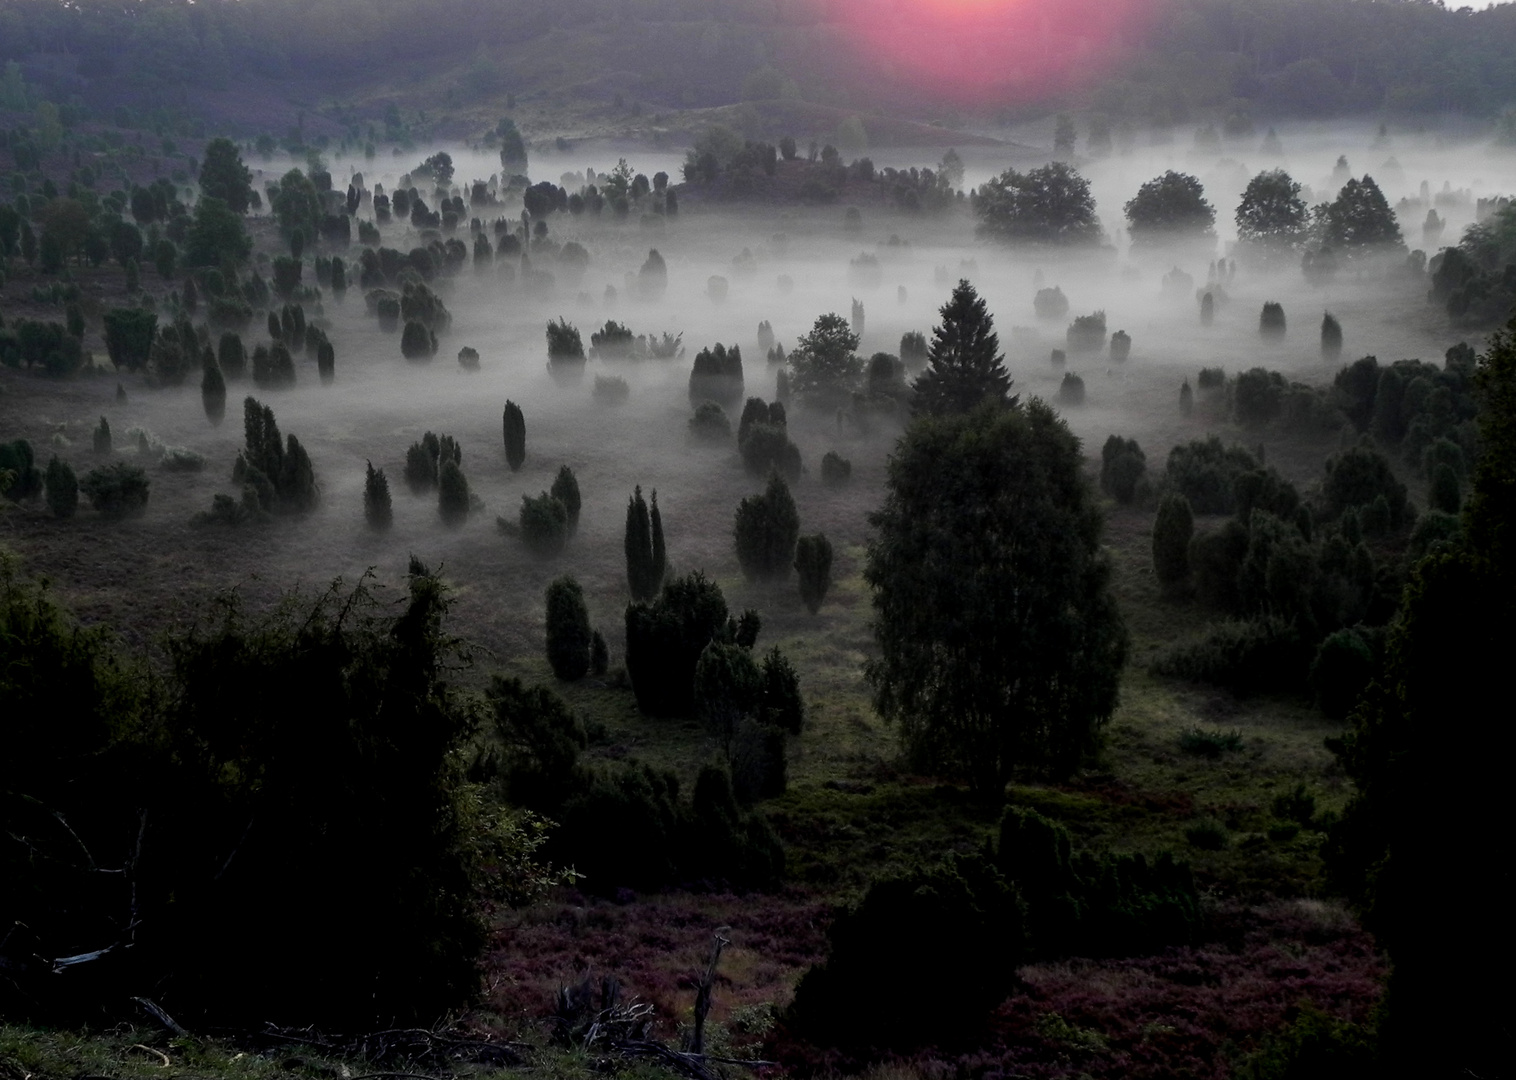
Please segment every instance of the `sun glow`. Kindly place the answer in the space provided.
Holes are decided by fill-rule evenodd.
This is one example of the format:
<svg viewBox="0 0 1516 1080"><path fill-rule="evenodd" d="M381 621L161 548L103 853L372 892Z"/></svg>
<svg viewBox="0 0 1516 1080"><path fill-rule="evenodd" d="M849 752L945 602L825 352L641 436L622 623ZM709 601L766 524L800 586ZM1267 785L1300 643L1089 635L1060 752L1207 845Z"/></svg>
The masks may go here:
<svg viewBox="0 0 1516 1080"><path fill-rule="evenodd" d="M1096 79L1130 53L1147 24L1155 0L833 0L856 45L900 74L938 96L961 101L1004 102L1034 100Z"/></svg>

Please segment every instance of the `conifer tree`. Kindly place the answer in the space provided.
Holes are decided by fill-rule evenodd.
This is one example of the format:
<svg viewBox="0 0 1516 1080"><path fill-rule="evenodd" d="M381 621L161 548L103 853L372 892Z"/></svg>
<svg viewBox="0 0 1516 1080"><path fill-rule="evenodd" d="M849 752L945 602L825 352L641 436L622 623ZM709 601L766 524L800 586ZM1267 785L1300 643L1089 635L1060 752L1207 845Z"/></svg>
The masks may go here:
<svg viewBox="0 0 1516 1080"><path fill-rule="evenodd" d="M370 527L377 530L387 529L392 523L393 518L391 499L388 482L383 469L377 470L368 461L365 481L364 500L365 518Z"/></svg>
<svg viewBox="0 0 1516 1080"><path fill-rule="evenodd" d="M54 516L61 519L73 517L77 510L79 495L79 485L75 472L69 464L54 456L46 469L45 478L47 503Z"/></svg>
<svg viewBox="0 0 1516 1080"><path fill-rule="evenodd" d="M795 566L799 579L800 595L808 610L814 615L823 602L831 582L831 568L833 560L833 547L823 532L814 535L800 537L796 544Z"/></svg>
<svg viewBox="0 0 1516 1080"><path fill-rule="evenodd" d="M581 494L575 475L568 465L562 465L550 489L550 494L562 502L567 513L568 530L571 535L576 531L582 503Z"/></svg>
<svg viewBox="0 0 1516 1080"><path fill-rule="evenodd" d="M1162 585L1170 589L1189 577L1189 550L1193 532L1193 514L1189 503L1183 494L1175 492L1166 496L1161 503L1154 523L1152 547L1155 574Z"/></svg>
<svg viewBox="0 0 1516 1080"><path fill-rule="evenodd" d="M469 487L456 457L448 456L442 463L438 471L438 511L445 524L454 525L461 523L467 516L470 508L470 496Z"/></svg>
<svg viewBox="0 0 1516 1080"><path fill-rule="evenodd" d="M1324 314L1321 330L1321 352L1324 359L1335 360L1340 356L1343 345L1343 332L1339 320L1329 312Z"/></svg>
<svg viewBox="0 0 1516 1080"><path fill-rule="evenodd" d="M106 417L102 415L100 419L100 423L93 433L93 448L95 453L101 455L110 454L112 447L112 437L111 430Z"/></svg>
<svg viewBox="0 0 1516 1080"><path fill-rule="evenodd" d="M918 414L937 415L967 412L987 398L1002 403L1007 401L1011 383L986 304L967 280L960 280L947 304L940 309L941 322L934 328L927 369L915 382L915 410Z"/></svg>
<svg viewBox="0 0 1516 1080"><path fill-rule="evenodd" d="M657 504L656 489L651 496L650 520L651 540L651 565L649 575L651 593L656 594L661 587L667 572L667 563L666 550L660 512Z"/></svg>
<svg viewBox="0 0 1516 1080"><path fill-rule="evenodd" d="M787 575L794 561L799 531L799 515L788 486L778 473L771 473L764 493L743 499L737 510L734 529L734 536L738 558L745 575L750 579L781 579Z"/></svg>
<svg viewBox="0 0 1516 1080"><path fill-rule="evenodd" d="M509 400L505 403L503 415L503 434L507 461L512 471L517 471L525 460L525 440L526 436L523 413L519 406Z"/></svg>
<svg viewBox="0 0 1516 1080"><path fill-rule="evenodd" d="M658 592L658 583L653 579L654 559L648 506L642 496L640 486L636 486L628 506L624 538L624 550L626 555L628 584L634 601L650 601Z"/></svg>
<svg viewBox="0 0 1516 1080"><path fill-rule="evenodd" d="M221 369L214 353L207 346L203 357L202 394L203 405L207 418L213 426L219 426L225 414L227 393L226 385Z"/></svg>
<svg viewBox="0 0 1516 1080"><path fill-rule="evenodd" d="M548 587L546 594L546 647L548 660L558 678L570 681L582 678L589 672L593 639L588 612L581 586L573 576L565 575L554 580Z"/></svg>

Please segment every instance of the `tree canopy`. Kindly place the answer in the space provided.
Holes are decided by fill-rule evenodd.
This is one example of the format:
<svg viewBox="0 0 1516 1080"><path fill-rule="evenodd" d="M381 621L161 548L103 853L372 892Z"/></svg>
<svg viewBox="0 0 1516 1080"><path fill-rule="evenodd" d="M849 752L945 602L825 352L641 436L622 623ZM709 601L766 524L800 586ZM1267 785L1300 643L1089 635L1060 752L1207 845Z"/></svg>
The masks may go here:
<svg viewBox="0 0 1516 1080"><path fill-rule="evenodd" d="M908 757L919 768L965 777L979 790L993 793L1020 767L1066 771L1077 764L1115 707L1128 638L1110 586L1110 568L1100 548L1103 520L1089 493L1078 440L1048 404L1038 400L1011 409L984 404L968 414L916 419L890 459L885 504L870 519L877 535L869 546L864 576L874 590L875 632L881 654L866 669L880 714L897 725Z"/></svg>
<svg viewBox="0 0 1516 1080"><path fill-rule="evenodd" d="M794 392L827 403L842 399L850 392L863 372L864 362L856 353L861 338L853 330L848 320L834 312L818 317L811 331L800 339L788 358L791 374L791 386Z"/></svg>
<svg viewBox="0 0 1516 1080"><path fill-rule="evenodd" d="M1075 169L1063 162L1054 162L1023 174L1011 169L981 186L975 199L975 208L981 220L979 231L981 235L1004 241L1075 245L1097 244L1103 236L1095 211L1095 204L1089 183Z"/></svg>
<svg viewBox="0 0 1516 1080"><path fill-rule="evenodd" d="M1360 180L1348 179L1335 200L1319 210L1322 241L1329 247L1352 249L1404 249L1404 243L1394 212L1376 183L1367 175Z"/></svg>
<svg viewBox="0 0 1516 1080"><path fill-rule="evenodd" d="M1301 185L1281 168L1259 173L1250 180L1234 215L1241 243L1268 250L1292 250L1304 237L1309 219L1307 205L1300 197Z"/></svg>
<svg viewBox="0 0 1516 1080"><path fill-rule="evenodd" d="M1126 203L1124 208L1134 242L1153 241L1168 238L1214 236L1215 209L1205 200L1203 186L1198 178L1170 170L1161 176L1143 184L1136 195Z"/></svg>

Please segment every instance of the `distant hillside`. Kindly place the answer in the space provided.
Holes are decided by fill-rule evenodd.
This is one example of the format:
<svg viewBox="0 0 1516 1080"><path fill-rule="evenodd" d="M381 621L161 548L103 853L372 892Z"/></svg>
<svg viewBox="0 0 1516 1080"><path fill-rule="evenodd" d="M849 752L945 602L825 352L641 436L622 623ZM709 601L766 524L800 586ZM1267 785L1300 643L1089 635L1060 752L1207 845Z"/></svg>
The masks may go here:
<svg viewBox="0 0 1516 1080"><path fill-rule="evenodd" d="M763 100L759 123L783 115L800 138L824 135L842 114L872 117L884 140L942 141L930 128L1072 108L1097 111L1116 123L1163 125L1370 113L1459 113L1488 118L1516 101L1516 4L1470 13L1415 0L1161 0L1143 38L1122 44L1120 64L1094 86L980 102L972 107L928 98L894 70L859 51L837 18L837 0L270 0L0 0L0 61L12 61L0 107L14 111L32 101L14 90L31 86L35 97L111 114L189 116L242 136L290 129L358 140L476 134L510 111L532 139L570 128L585 135L675 136L704 110ZM1075 56L1087 42L1054 34L1045 47Z"/></svg>

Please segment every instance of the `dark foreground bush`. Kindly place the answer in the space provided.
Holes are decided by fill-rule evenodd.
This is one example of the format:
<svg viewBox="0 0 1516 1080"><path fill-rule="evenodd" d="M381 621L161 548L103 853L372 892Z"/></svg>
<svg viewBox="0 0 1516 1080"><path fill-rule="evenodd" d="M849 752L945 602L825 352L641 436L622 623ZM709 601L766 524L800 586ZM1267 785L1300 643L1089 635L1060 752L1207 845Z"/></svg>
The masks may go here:
<svg viewBox="0 0 1516 1080"><path fill-rule="evenodd" d="M640 710L650 715L677 717L690 716L694 707L694 675L702 653L710 642L717 639L751 648L757 637L760 621L755 612L747 611L736 621L729 617L727 605L719 586L698 571L665 583L660 594L653 602L628 604L625 617L627 647L626 664Z"/></svg>
<svg viewBox="0 0 1516 1080"><path fill-rule="evenodd" d="M6 1015L102 1016L134 995L149 995L183 1023L205 1024L318 1023L352 1031L390 1022L426 1023L474 997L484 930L478 905L495 883L484 864L534 869L482 827L477 797L454 764L474 716L446 682L456 656L442 628L447 606L439 580L417 573L401 611L384 609L363 590L335 587L314 600L295 596L268 616L247 615L232 594L193 629L171 631L152 690L137 674L147 659L115 655L102 635L76 630L61 614L7 580L0 587L0 704L8 732L0 785L17 796L0 853L7 916L26 923L28 950L47 960L33 974L10 965L0 996ZM73 964L68 980L53 975L51 959L98 951L105 955ZM133 893L123 893L121 871L130 867Z"/></svg>
<svg viewBox="0 0 1516 1080"><path fill-rule="evenodd" d="M929 1044L941 1046L963 1045L982 1033L989 1011L1010 991L1023 956L1024 912L1019 898L987 860L967 856L932 870L920 869L873 883L857 907L838 918L829 931L828 958L803 974L784 1022L790 1031L812 1043L863 1052L907 1051Z"/></svg>
<svg viewBox="0 0 1516 1080"><path fill-rule="evenodd" d="M1373 652L1363 636L1356 629L1344 628L1328 636L1317 649L1309 674L1311 688L1322 711L1332 719L1345 719L1374 676L1377 667Z"/></svg>

